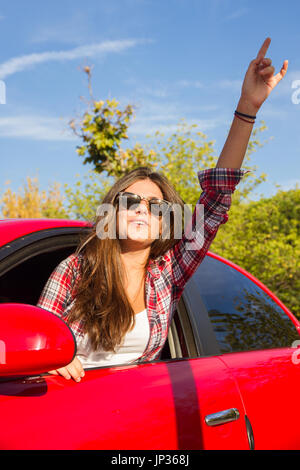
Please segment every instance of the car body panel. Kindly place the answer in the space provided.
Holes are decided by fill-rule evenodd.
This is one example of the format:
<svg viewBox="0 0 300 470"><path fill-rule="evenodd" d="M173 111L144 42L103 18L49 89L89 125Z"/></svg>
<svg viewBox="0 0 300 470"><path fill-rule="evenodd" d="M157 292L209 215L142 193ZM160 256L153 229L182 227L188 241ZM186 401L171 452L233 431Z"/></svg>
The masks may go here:
<svg viewBox="0 0 300 470"><path fill-rule="evenodd" d="M27 235L31 233L49 229L57 228L74 227L88 227L91 225L85 221L76 221L64 219L4 219L0 221L0 247L10 242L19 238Z"/></svg>
<svg viewBox="0 0 300 470"><path fill-rule="evenodd" d="M227 354L222 356L222 360L228 365L241 393L246 413L251 423L255 444L255 449L260 450L280 449L287 450L300 449L300 434L299 430L300 410L298 406L300 383L300 366L298 356L294 361L295 355L300 356L296 348L282 348Z"/></svg>
<svg viewBox="0 0 300 470"><path fill-rule="evenodd" d="M186 360L170 361L128 366L120 366L87 370L84 378L79 383L56 376L47 375L37 378L25 378L0 384L0 398L1 420L5 425L0 427L0 449L189 449L245 449L249 448L245 427L243 405L235 384L221 360L216 357ZM210 427L205 423L204 416L232 407L239 408L240 419L220 426Z"/></svg>

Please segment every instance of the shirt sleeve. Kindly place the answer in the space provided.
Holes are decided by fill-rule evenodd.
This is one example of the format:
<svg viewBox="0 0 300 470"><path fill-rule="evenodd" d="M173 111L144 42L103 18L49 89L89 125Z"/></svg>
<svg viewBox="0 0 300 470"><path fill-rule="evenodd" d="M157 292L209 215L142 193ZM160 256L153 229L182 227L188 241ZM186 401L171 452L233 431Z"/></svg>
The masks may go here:
<svg viewBox="0 0 300 470"><path fill-rule="evenodd" d="M78 263L78 257L73 254L64 260L54 269L46 283L38 301L37 306L58 315L59 316L64 317L64 312L67 306L72 300L72 292L77 273Z"/></svg>
<svg viewBox="0 0 300 470"><path fill-rule="evenodd" d="M186 283L196 270L204 258L221 224L227 223L228 218L228 214L231 204L231 196L244 174L250 172L249 170L232 168L228 168L214 167L216 168L206 169L198 172L198 178L202 191L191 218L180 241L171 249L172 269L173 283L179 287L183 288Z"/></svg>

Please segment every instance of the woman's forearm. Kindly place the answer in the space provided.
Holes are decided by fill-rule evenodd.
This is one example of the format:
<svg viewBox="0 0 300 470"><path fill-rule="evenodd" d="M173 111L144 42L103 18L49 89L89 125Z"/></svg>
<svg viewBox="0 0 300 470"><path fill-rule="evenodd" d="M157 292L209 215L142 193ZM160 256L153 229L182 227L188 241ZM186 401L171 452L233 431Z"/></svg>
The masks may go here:
<svg viewBox="0 0 300 470"><path fill-rule="evenodd" d="M234 117L229 133L217 163L215 167L230 168L240 168L242 164L247 148L253 127L253 124L244 121L236 117ZM240 112L248 115L255 116L258 110L241 99L240 100L236 109Z"/></svg>

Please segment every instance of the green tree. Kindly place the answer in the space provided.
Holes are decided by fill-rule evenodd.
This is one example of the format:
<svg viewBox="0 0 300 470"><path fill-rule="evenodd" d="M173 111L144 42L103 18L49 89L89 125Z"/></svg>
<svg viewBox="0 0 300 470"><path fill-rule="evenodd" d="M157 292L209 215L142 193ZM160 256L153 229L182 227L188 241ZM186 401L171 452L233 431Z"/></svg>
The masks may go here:
<svg viewBox="0 0 300 470"><path fill-rule="evenodd" d="M91 170L82 177L77 174L77 181L73 187L66 184L64 185L66 197L66 208L71 218L76 219L93 221L96 215L97 208L101 201L113 182L113 178L105 176L96 172L96 171Z"/></svg>
<svg viewBox="0 0 300 470"><path fill-rule="evenodd" d="M154 137L148 136L151 140L152 147L154 151L152 159L156 166L156 169L162 171L167 178L171 181L176 190L187 204L195 205L199 197L199 184L197 176L197 171L213 167L217 164L218 157L215 152L214 145L214 141L210 141L206 135L200 131L198 124L188 125L182 119L178 124L176 132L168 136L158 131L155 133ZM250 155L263 145L259 139L259 133L263 132L266 128L263 120L259 127L255 128L249 143L243 166L244 169L252 170L252 173L246 175L234 195L236 203L246 199L256 186L266 179L266 174L256 175L257 166L250 165Z"/></svg>
<svg viewBox="0 0 300 470"><path fill-rule="evenodd" d="M78 122L73 118L69 124L74 133L84 141L82 145L77 146L77 152L79 156L85 157L83 163L85 164L89 163L93 165L93 170L97 173L105 172L109 176L117 178L128 172L134 167L147 165L151 161L153 154L152 150L147 154L141 145L137 144L131 149L125 149L121 147L121 143L128 140L127 132L133 113L133 106L127 105L124 110L119 109L119 103L115 99L99 100L94 99L91 83L91 68L88 66L84 68L88 78L88 86L90 98L87 102L88 108L84 113L82 119Z"/></svg>
<svg viewBox="0 0 300 470"><path fill-rule="evenodd" d="M38 177L27 177L22 189L21 188L15 192L8 185L0 200L0 206L3 218L68 218L68 214L64 206L64 197L60 189L60 183L55 183L49 188L48 193L45 191L40 191L39 186Z"/></svg>

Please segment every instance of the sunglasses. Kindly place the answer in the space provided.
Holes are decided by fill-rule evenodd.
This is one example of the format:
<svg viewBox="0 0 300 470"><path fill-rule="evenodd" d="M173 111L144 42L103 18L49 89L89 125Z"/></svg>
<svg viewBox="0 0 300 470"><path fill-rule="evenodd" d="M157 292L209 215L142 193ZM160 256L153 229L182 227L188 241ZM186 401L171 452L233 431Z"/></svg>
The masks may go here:
<svg viewBox="0 0 300 470"><path fill-rule="evenodd" d="M143 197L137 194L129 192L118 192L115 202L119 202L119 207L123 209L130 210L135 209L141 202L143 200L147 202L149 209L152 215L156 216L160 216L160 215L164 216L168 212L171 207L171 203L165 200L157 198L149 198Z"/></svg>

